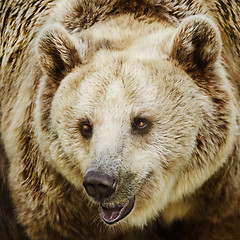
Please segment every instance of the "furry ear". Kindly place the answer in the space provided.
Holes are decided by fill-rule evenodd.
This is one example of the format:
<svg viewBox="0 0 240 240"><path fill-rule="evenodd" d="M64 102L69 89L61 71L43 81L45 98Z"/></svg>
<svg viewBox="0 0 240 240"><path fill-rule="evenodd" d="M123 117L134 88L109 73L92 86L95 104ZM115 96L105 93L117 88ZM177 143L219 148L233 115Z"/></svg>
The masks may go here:
<svg viewBox="0 0 240 240"><path fill-rule="evenodd" d="M173 40L172 50L170 54L171 58L177 60L179 64L183 66L186 71L190 72L198 70L204 70L208 67L213 65L218 59L220 55L221 49L221 39L219 31L212 21L203 16L199 15L197 16L192 16L187 18L182 22L178 28Z"/></svg>
<svg viewBox="0 0 240 240"><path fill-rule="evenodd" d="M82 59L79 52L83 53L87 49L86 44L84 44L82 39L81 39L83 47L80 42L73 38L63 27L59 25L55 25L55 26L48 29L44 31L39 40L38 45L38 53L41 65L43 70L49 77L55 81L59 81L60 80L77 65L82 63ZM80 46L86 49L79 50Z"/></svg>

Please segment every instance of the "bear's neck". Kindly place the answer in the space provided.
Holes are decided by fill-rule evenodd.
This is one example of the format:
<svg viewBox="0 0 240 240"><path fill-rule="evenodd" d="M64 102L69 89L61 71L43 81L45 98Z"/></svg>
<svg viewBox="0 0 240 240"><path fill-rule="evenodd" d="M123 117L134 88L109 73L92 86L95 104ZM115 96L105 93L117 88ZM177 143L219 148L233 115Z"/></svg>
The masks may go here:
<svg viewBox="0 0 240 240"><path fill-rule="evenodd" d="M190 198L190 202L193 203L192 208L187 217L191 219L204 220L208 220L212 222L217 222L227 217L233 216L237 214L236 210L240 200L240 191L239 187L240 183L240 163L239 159L240 153L239 145L236 144L233 152L225 163L205 184Z"/></svg>
<svg viewBox="0 0 240 240"><path fill-rule="evenodd" d="M240 162L239 158L240 154L240 149L238 144L236 144L232 153L222 167L206 182L195 192L191 195L186 197L180 201L169 204L167 208L162 212L160 221L164 224L172 225L174 221L185 221L210 222L215 223L219 222L224 221L225 218L233 217L240 213L235 211L237 210L240 203L240 191L239 187L240 183Z"/></svg>

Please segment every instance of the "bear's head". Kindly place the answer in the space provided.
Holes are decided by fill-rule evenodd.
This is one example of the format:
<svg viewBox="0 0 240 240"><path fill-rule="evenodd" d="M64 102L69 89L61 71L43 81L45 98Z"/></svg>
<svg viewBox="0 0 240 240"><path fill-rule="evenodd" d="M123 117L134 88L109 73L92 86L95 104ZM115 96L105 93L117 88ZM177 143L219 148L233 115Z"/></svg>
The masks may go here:
<svg viewBox="0 0 240 240"><path fill-rule="evenodd" d="M190 195L213 175L221 166L231 151L234 139L235 111L232 107L231 88L226 79L226 75L221 64L221 42L219 30L211 21L202 16L193 16L185 19L177 28L159 23L159 28L139 37L131 37L140 33L135 29L127 30L129 44L123 44L118 49L115 37L104 35L96 40L88 29L76 34L71 34L60 25L51 26L40 34L38 45L38 55L43 74L40 82L35 113L35 121L40 146L46 161L68 181L78 189L85 188L83 202L87 198L94 203L99 205L101 218L109 224L119 223L138 226L142 226L172 205L181 201ZM145 23L148 28L152 23ZM121 39L118 35L119 45Z"/></svg>

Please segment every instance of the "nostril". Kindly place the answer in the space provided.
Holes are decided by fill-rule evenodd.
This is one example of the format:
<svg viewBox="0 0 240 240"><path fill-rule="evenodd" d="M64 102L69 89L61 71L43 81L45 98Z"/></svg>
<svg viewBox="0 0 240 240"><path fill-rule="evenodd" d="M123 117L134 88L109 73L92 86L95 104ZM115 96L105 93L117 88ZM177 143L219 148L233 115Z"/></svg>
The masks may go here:
<svg viewBox="0 0 240 240"><path fill-rule="evenodd" d="M88 195L93 196L95 191L95 186L92 184L84 184L84 186L87 191Z"/></svg>
<svg viewBox="0 0 240 240"><path fill-rule="evenodd" d="M105 198L109 197L115 192L116 186L116 180L112 177L102 172L94 171L89 171L85 176L83 181L83 185L88 195L99 201L103 200Z"/></svg>

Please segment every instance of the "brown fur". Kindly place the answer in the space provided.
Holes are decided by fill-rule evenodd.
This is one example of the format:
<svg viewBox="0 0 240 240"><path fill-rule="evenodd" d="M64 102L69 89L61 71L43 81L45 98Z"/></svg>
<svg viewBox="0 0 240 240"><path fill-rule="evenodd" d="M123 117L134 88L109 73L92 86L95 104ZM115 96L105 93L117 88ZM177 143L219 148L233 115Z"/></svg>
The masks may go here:
<svg viewBox="0 0 240 240"><path fill-rule="evenodd" d="M15 215L13 211L14 207L13 208L12 200L10 196L7 181L8 163L5 154L3 146L0 138L0 197L0 239L9 240L27 240L28 238L26 237L22 228L18 223L16 219Z"/></svg>
<svg viewBox="0 0 240 240"><path fill-rule="evenodd" d="M186 240L190 239L209 240L234 240L240 238L239 226L240 222L239 201L240 172L239 147L239 137L235 140L231 154L227 159L194 193L184 195L179 204L189 210L179 216L176 223L171 226L166 225L169 213L177 207L171 205L155 220L140 231L127 225L110 227L102 223L98 215L98 206L89 200L80 184L83 178L83 170L78 167L78 162L73 160L79 145L78 129L72 128L71 136L75 145L70 147L59 141L58 124L66 124L66 130L72 114L71 109L65 107L54 125L52 114L54 97L63 79L73 71L77 72L78 66L82 65L83 69L76 80L67 86L72 93L80 87L80 80L96 69L90 65L86 59L92 59L103 50L121 51L130 43L128 38L115 42L110 39L99 39L91 37L95 32L90 31L98 24L113 19L118 22L118 16L133 16L131 24L145 24L158 23L166 27L176 29L173 46L167 60L191 76L192 83L208 100L214 110L210 113L203 112L204 123L199 132L192 157L197 160L184 169L186 175L193 168L202 170L204 176L205 162L213 163L211 156L221 151L227 143L233 114L230 106L239 110L240 72L239 19L240 7L237 1L216 0L212 1L193 1L113 0L87 1L76 0L62 8L57 1L48 0L38 1L8 1L0 2L0 77L1 124L0 161L0 201L0 238L5 240L26 239L22 229L32 239L84 239L162 239ZM199 24L200 19L184 21L188 16L202 14L208 16L220 28L221 38L216 34L217 30L203 18L203 25ZM152 135L144 138L138 134L133 146L141 148L141 144L151 142ZM181 93L170 91L169 99L179 105L184 103L177 100ZM178 144L187 148L188 143L180 136L189 134L180 128ZM121 59L114 75L116 79L122 76L121 67L126 59ZM174 171L174 164L166 161L163 168L169 172ZM155 186L157 181L149 172L149 188ZM90 151L88 142L82 140L81 147ZM47 21L59 23L46 30ZM226 78L229 82L227 86L221 71L221 66L227 74ZM56 151L59 155L57 163L52 160ZM152 196L147 192L143 197L151 201ZM66 154L64 146L68 149L73 149L70 155ZM106 90L100 89L98 101ZM155 68L150 64L143 65L148 69ZM128 174L127 183L135 176ZM216 67L216 61L222 62L220 67ZM122 32L126 27L120 24ZM129 190L133 186L129 182ZM130 95L135 96L133 90Z"/></svg>

